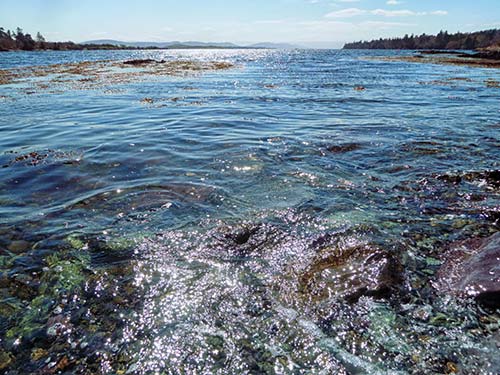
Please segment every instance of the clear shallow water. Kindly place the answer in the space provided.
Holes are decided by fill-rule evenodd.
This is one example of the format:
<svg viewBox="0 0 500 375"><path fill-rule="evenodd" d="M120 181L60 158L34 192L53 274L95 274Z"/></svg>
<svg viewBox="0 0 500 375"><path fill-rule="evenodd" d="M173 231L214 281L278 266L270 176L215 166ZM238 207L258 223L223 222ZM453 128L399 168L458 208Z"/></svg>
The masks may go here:
<svg viewBox="0 0 500 375"><path fill-rule="evenodd" d="M155 77L135 83L112 84L93 90L42 91L14 85L0 85L0 200L2 287L2 348L13 358L9 369L23 371L45 368L92 373L409 373L443 373L455 367L462 373L498 373L498 331L482 323L481 318L495 321L499 314L436 291L432 286L442 250L448 242L487 235L498 230L498 190L479 178L454 184L438 177L499 169L500 89L487 86L486 80L500 80L498 70L369 60L362 57L396 52L338 51L241 51L156 51L7 53L0 55L0 69L58 63L136 58L222 60L234 63L236 68L181 77ZM346 259L347 271L334 270L320 259L355 248L398 263L398 276L384 296L350 293L378 278L380 264L364 255ZM18 158L33 152L43 157ZM358 281L366 271L368 281Z"/></svg>

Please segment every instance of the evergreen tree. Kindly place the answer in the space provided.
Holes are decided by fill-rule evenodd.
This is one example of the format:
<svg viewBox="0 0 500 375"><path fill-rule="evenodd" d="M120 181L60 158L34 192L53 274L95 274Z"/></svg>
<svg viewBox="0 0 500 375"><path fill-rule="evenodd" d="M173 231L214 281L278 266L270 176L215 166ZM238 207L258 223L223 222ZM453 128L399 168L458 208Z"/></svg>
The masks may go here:
<svg viewBox="0 0 500 375"><path fill-rule="evenodd" d="M464 49L471 50L481 48L485 48L491 46L500 45L500 29L493 29L467 34L462 33L450 34L446 31L441 31L435 36L423 34L419 36L412 35L410 36L406 35L402 38L380 39L371 41L350 43L346 44L344 48L349 49Z"/></svg>
<svg viewBox="0 0 500 375"><path fill-rule="evenodd" d="M39 43L43 43L47 41L45 39L40 32L37 32L36 39L36 41Z"/></svg>

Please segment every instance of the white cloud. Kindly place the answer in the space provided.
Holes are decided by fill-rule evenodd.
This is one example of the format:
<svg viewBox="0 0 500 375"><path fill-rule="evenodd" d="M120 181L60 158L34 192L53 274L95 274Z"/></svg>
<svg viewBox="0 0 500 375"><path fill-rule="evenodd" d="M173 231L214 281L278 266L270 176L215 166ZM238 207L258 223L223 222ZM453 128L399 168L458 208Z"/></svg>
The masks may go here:
<svg viewBox="0 0 500 375"><path fill-rule="evenodd" d="M443 10L436 10L438 11L433 11L428 14L435 15L448 15L448 12Z"/></svg>
<svg viewBox="0 0 500 375"><path fill-rule="evenodd" d="M429 15L441 16L448 15L448 11L440 10L428 12L417 12L409 10L391 10L381 9L367 10L356 8L348 8L343 10L335 11L331 12L325 15L326 18L347 18L370 14L375 16L392 17L424 16Z"/></svg>
<svg viewBox="0 0 500 375"><path fill-rule="evenodd" d="M385 3L388 5L398 5L402 3L402 2L395 0L389 0Z"/></svg>
<svg viewBox="0 0 500 375"><path fill-rule="evenodd" d="M368 11L356 8L348 8L343 10L335 11L331 12L325 15L325 17L330 18L346 18L358 16L368 13L366 12Z"/></svg>
<svg viewBox="0 0 500 375"><path fill-rule="evenodd" d="M299 44L324 47L325 45L310 43L312 41L325 43L330 42L330 46L340 47L346 42L357 40L366 40L378 37L396 37L413 30L418 25L414 23L391 22L379 21L365 21L363 20L350 22L352 19L348 21L340 21L336 19L324 19L320 20L298 22L293 25L293 29L297 30L301 30L301 37L295 41ZM331 44L331 40L342 41L344 43Z"/></svg>
<svg viewBox="0 0 500 375"><path fill-rule="evenodd" d="M398 10L392 11L394 10L375 9L370 12L371 14L380 16L391 17L412 16L421 15L425 15L425 12L421 12L417 13L409 10Z"/></svg>
<svg viewBox="0 0 500 375"><path fill-rule="evenodd" d="M337 0L337 2L346 3L353 3L361 1L359 0Z"/></svg>

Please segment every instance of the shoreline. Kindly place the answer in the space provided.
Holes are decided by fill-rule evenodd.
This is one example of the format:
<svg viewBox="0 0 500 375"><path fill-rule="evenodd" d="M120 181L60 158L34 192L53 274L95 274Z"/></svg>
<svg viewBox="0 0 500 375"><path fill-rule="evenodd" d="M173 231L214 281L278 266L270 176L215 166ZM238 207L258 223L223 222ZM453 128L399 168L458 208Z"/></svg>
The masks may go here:
<svg viewBox="0 0 500 375"><path fill-rule="evenodd" d="M221 50L250 50L255 49L259 50L264 49L270 49L272 48L256 47L228 47L206 46L199 46L193 47L187 46L185 47L177 46L172 48L173 47L160 48L156 47L138 48L131 47L121 48L85 48L63 49L46 49L24 50L17 49L9 50L4 50L0 49L0 53L19 52L58 52L81 51L134 51L163 50L194 50L205 49L210 50L214 49Z"/></svg>
<svg viewBox="0 0 500 375"><path fill-rule="evenodd" d="M365 57L365 59L372 60L378 60L392 62L405 62L431 64L450 65L466 66L480 68L500 68L500 59L496 58L491 58L485 57L487 54L480 52L467 56L467 54L461 53L460 54L455 51L446 52L440 51L429 53L429 51L420 52L411 56L383 56Z"/></svg>

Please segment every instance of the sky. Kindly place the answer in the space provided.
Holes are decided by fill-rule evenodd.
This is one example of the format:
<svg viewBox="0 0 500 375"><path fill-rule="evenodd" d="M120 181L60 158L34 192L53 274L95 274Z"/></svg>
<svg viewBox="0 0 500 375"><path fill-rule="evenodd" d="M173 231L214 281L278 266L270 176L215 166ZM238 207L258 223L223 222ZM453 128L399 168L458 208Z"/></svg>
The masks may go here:
<svg viewBox="0 0 500 375"><path fill-rule="evenodd" d="M466 32L500 27L500 0L266 0L67 0L0 0L0 26L6 29L14 29L19 25L24 31L35 35L39 30L49 41L62 41L71 40L77 42L99 39L114 39L124 41L179 41L232 42L240 44L248 44L256 42L286 42L308 47L329 48L340 48L344 42L424 33L435 34L441 30Z"/></svg>

